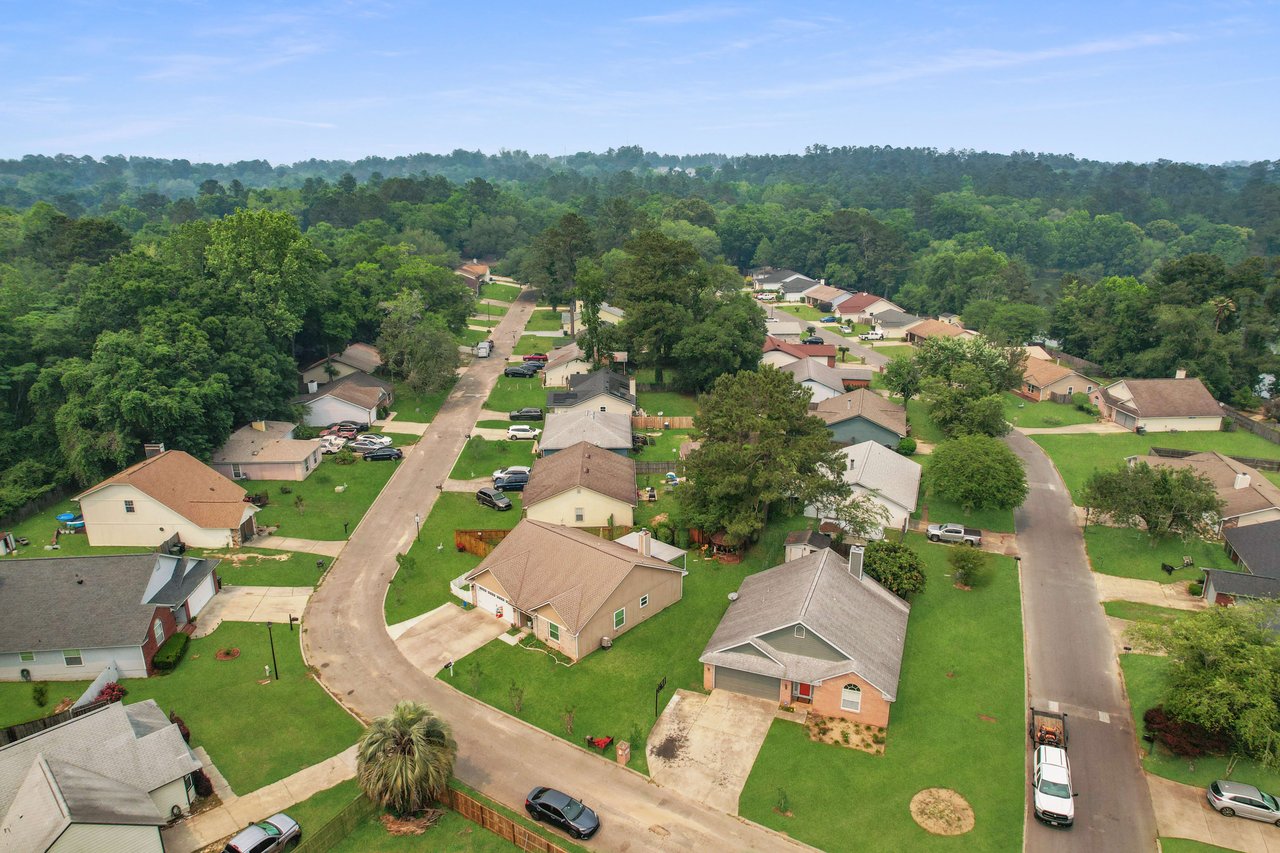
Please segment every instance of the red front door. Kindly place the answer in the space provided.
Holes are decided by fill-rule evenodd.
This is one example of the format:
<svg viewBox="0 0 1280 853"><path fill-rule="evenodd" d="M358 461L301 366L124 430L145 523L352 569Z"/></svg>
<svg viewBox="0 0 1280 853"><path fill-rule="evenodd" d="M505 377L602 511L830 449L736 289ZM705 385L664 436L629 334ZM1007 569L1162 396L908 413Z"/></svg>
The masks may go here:
<svg viewBox="0 0 1280 853"><path fill-rule="evenodd" d="M805 683L796 683L794 686L794 694L796 699L802 702L812 703L812 685Z"/></svg>

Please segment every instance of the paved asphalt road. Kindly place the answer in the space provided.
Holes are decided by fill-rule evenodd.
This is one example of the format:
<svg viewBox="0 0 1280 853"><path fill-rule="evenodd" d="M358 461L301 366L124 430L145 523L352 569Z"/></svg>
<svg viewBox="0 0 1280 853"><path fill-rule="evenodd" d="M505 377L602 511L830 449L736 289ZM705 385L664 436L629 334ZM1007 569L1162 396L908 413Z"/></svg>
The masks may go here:
<svg viewBox="0 0 1280 853"><path fill-rule="evenodd" d="M1084 551L1083 538L1077 526L1068 491L1046 454L1029 438L1013 432L1007 442L1026 465L1030 495L1015 514L1019 549L1029 694L1036 705L1052 702L1068 714L1068 751L1077 798L1075 827L1065 831L1038 823L1031 810L1029 782L1025 842L1026 851L1112 851L1130 853L1155 849L1156 825L1145 778L1139 762L1132 720L1118 671L1118 663Z"/></svg>
<svg viewBox="0 0 1280 853"><path fill-rule="evenodd" d="M537 784L553 784L581 797L602 816L602 829L588 846L613 851L809 850L771 831L707 807L649 782L646 778L482 704L425 674L401 654L385 629L383 598L396 567L395 556L407 550L414 534L414 512L427 516L484 402L533 308L533 294L525 291L494 331L495 358L475 361L460 378L448 401L357 527L306 610L302 634L307 661L318 668L322 682L344 705L365 720L386 713L403 698L424 702L451 723L459 748L455 774L464 782L512 808L521 811L526 793Z"/></svg>
<svg viewBox="0 0 1280 853"><path fill-rule="evenodd" d="M888 357L877 352L872 348L864 346L855 338L847 338L814 323L816 334L829 344L837 346L848 346L853 357L865 356L867 365L873 367L880 367L889 361ZM776 317L780 320L797 320L803 323L807 322L799 317L786 311L785 306L765 304L767 316ZM766 334L770 333L766 324Z"/></svg>

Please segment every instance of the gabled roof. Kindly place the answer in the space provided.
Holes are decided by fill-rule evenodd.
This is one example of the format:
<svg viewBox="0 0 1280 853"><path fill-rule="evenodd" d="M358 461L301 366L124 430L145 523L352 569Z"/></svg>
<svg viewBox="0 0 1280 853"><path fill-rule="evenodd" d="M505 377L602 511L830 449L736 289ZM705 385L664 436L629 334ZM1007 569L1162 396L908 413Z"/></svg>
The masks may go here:
<svg viewBox="0 0 1280 853"><path fill-rule="evenodd" d="M813 381L836 392L843 392L845 375L834 368L830 367L823 361L812 358L802 358L794 362L778 367L778 369L791 375L795 382Z"/></svg>
<svg viewBox="0 0 1280 853"><path fill-rule="evenodd" d="M1244 572L1215 569L1203 569L1207 579L1212 581L1215 592L1256 599L1271 599L1280 598L1280 578L1259 576Z"/></svg>
<svg viewBox="0 0 1280 853"><path fill-rule="evenodd" d="M784 293L803 293L819 282L800 274L795 274L782 280L779 289Z"/></svg>
<svg viewBox="0 0 1280 853"><path fill-rule="evenodd" d="M316 451L318 446L315 441L307 441L290 438L296 425L289 422L265 421L263 430L256 429L252 423L234 431L225 444L212 454L211 462L215 464L282 462L300 462L308 458Z"/></svg>
<svg viewBox="0 0 1280 853"><path fill-rule="evenodd" d="M473 263L462 264L459 270L475 275L484 275L490 273L490 268L487 264Z"/></svg>
<svg viewBox="0 0 1280 853"><path fill-rule="evenodd" d="M857 314L874 304L881 301L888 302L884 297L865 292L859 292L851 295L836 306L837 313L846 314ZM888 304L893 305L890 301Z"/></svg>
<svg viewBox="0 0 1280 853"><path fill-rule="evenodd" d="M792 343L767 334L763 347L763 352L779 351L793 356L798 359L834 357L836 353L835 345L825 344L821 345Z"/></svg>
<svg viewBox="0 0 1280 853"><path fill-rule="evenodd" d="M614 591L636 567L681 573L678 569L655 557L640 555L637 551L570 527L523 519L467 577L469 581L489 571L505 591L513 606L528 612L550 604L564 621L569 633L578 634Z"/></svg>
<svg viewBox="0 0 1280 853"><path fill-rule="evenodd" d="M625 413L604 412L593 409L579 409L568 412L547 414L543 433L539 441L539 447L544 450L561 450L582 441L607 449L630 449L632 445L631 418Z"/></svg>
<svg viewBox="0 0 1280 853"><path fill-rule="evenodd" d="M523 491L523 505L527 508L574 488L579 487L622 501L634 507L636 503L636 481L635 464L632 459L582 441L554 454L538 459L533 465L529 480Z"/></svg>
<svg viewBox="0 0 1280 853"><path fill-rule="evenodd" d="M1152 466L1161 466L1178 469L1190 469L1208 478L1213 484L1218 496L1224 503L1222 518L1227 519L1275 507L1280 509L1280 488L1255 469L1218 452L1203 452L1180 458L1174 458L1149 455L1141 460ZM1247 478L1247 485L1236 487L1242 476Z"/></svg>
<svg viewBox="0 0 1280 853"><path fill-rule="evenodd" d="M356 371L319 387L316 392L301 395L293 399L295 403L306 404L324 397L331 397L369 409L374 409L391 395L392 387L390 383L361 371Z"/></svg>
<svg viewBox="0 0 1280 853"><path fill-rule="evenodd" d="M207 529L235 529L242 523L246 509L255 510L244 501L247 491L184 451L168 450L141 461L72 498L77 502L110 485L127 485L137 489L198 526Z"/></svg>
<svg viewBox="0 0 1280 853"><path fill-rule="evenodd" d="M908 458L873 441L864 441L837 451L847 459L847 469L844 473L844 478L847 483L878 492L888 499L912 512L916 509L922 470L921 465Z"/></svg>
<svg viewBox="0 0 1280 853"><path fill-rule="evenodd" d="M830 426L859 416L903 437L907 435L906 411L903 407L865 388L859 388L841 395L818 402L813 412Z"/></svg>
<svg viewBox="0 0 1280 853"><path fill-rule="evenodd" d="M544 370L548 370L552 368L578 360L586 361L586 354L576 342L551 350L548 354L548 358Z"/></svg>
<svg viewBox="0 0 1280 853"><path fill-rule="evenodd" d="M355 369L368 373L372 373L384 363L376 347L365 343L351 343L341 354L333 354L318 360L302 369L305 371L321 366L330 361L343 363Z"/></svg>
<svg viewBox="0 0 1280 853"><path fill-rule="evenodd" d="M891 327L904 327L920 322L921 318L915 315L896 309L887 309L870 315L873 322L877 325Z"/></svg>
<svg viewBox="0 0 1280 853"><path fill-rule="evenodd" d="M910 606L861 572L860 558L854 574L849 571L849 562L827 548L750 576L741 583L738 598L731 603L700 658L700 662L808 683L834 678L853 671L893 701L896 697ZM764 635L799 623L848 658L841 661L828 661L783 652L761 639ZM729 651L749 643L768 657Z"/></svg>
<svg viewBox="0 0 1280 853"><path fill-rule="evenodd" d="M1113 405L1143 418L1178 417L1222 417L1222 408L1198 378L1168 379L1127 379L1111 384L1105 389ZM1132 397L1128 401L1114 391L1122 385Z"/></svg>
<svg viewBox="0 0 1280 853"><path fill-rule="evenodd" d="M831 536L817 531L809 529L789 532L783 546L800 545L806 545L816 549L828 548L832 541Z"/></svg>
<svg viewBox="0 0 1280 853"><path fill-rule="evenodd" d="M1086 380L1089 378L1070 368L1053 362L1034 357L1027 357L1023 376L1028 383L1042 388L1060 380L1074 375Z"/></svg>
<svg viewBox="0 0 1280 853"><path fill-rule="evenodd" d="M586 374L578 374L568 377L568 391L551 390L547 394L547 408L571 408L601 395L611 396L634 407L637 398L630 391L630 382L626 377L611 370L601 368Z"/></svg>
<svg viewBox="0 0 1280 853"><path fill-rule="evenodd" d="M967 331L960 326L933 319L924 319L909 329L910 333L922 338L937 337L960 337Z"/></svg>
<svg viewBox="0 0 1280 853"><path fill-rule="evenodd" d="M4 614L0 621L0 652L9 652L139 646L146 640L155 608L180 606L220 562L215 560L150 553L123 555L16 559L0 560L0 593L3 597Z"/></svg>
<svg viewBox="0 0 1280 853"><path fill-rule="evenodd" d="M1262 576L1280 578L1280 520L1259 524L1230 528L1224 531L1224 538L1252 574Z"/></svg>
<svg viewBox="0 0 1280 853"><path fill-rule="evenodd" d="M810 287L803 292L806 298L816 299L820 302L830 302L851 296L848 292L828 285L819 284Z"/></svg>

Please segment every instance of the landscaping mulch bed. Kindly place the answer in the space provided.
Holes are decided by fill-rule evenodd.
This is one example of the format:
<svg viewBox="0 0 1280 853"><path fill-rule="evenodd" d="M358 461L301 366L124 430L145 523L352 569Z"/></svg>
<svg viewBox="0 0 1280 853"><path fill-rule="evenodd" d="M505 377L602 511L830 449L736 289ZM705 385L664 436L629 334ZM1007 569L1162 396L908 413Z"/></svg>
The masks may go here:
<svg viewBox="0 0 1280 853"><path fill-rule="evenodd" d="M956 791L944 788L927 788L917 793L911 800L910 811L915 822L931 834L947 836L961 835L972 830L975 824L974 812L966 800Z"/></svg>
<svg viewBox="0 0 1280 853"><path fill-rule="evenodd" d="M810 713L806 717L805 726L810 740L823 743L857 749L876 755L884 754L885 746L885 732L883 728L818 714Z"/></svg>
<svg viewBox="0 0 1280 853"><path fill-rule="evenodd" d="M219 649L215 655L216 659L220 661L226 661L233 660L239 657L240 653L240 649L236 648L229 648L227 649Z"/></svg>
<svg viewBox="0 0 1280 853"><path fill-rule="evenodd" d="M444 814L443 810L435 809L427 809L415 817L409 818L398 818L391 815L385 814L379 818L389 835L398 836L422 835L429 828L435 825Z"/></svg>

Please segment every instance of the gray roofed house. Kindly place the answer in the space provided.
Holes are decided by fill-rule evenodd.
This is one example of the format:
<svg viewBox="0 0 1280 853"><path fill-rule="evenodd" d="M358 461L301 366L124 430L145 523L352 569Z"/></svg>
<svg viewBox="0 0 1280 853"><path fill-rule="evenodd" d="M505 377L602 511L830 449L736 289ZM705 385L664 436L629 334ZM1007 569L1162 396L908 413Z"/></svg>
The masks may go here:
<svg viewBox="0 0 1280 853"><path fill-rule="evenodd" d="M1103 416L1126 428L1151 432L1178 430L1185 431L1218 431L1223 415L1221 406L1198 378L1187 378L1180 370L1179 375L1171 379L1134 379L1120 380L1090 393L1090 401L1098 406Z"/></svg>
<svg viewBox="0 0 1280 853"><path fill-rule="evenodd" d="M907 435L908 429L905 409L900 405L875 393L868 388L860 388L853 391L818 402L812 408L814 415L822 419L832 431L833 440L841 443L854 444L869 440L877 441L891 448L896 448L901 439Z"/></svg>
<svg viewBox="0 0 1280 853"><path fill-rule="evenodd" d="M635 411L636 397L631 388L631 382L626 376L607 369L599 369L589 373L567 376L568 391L551 390L547 394L547 409L551 412L568 412L581 407L589 407L611 412L624 411L629 414Z"/></svg>
<svg viewBox="0 0 1280 853"><path fill-rule="evenodd" d="M817 531L807 529L788 533L784 543L784 562L789 562L814 552L829 548L832 542L831 536Z"/></svg>
<svg viewBox="0 0 1280 853"><path fill-rule="evenodd" d="M842 476L851 487L855 495L861 495L883 507L888 517L885 527L900 528L916 509L922 471L920 464L875 441L869 440L839 449L839 453L845 458L847 467ZM810 506L806 507L805 514L812 517L824 519L832 517L829 508Z"/></svg>
<svg viewBox="0 0 1280 853"><path fill-rule="evenodd" d="M294 439L296 424L280 421L254 421L233 432L224 445L212 454L209 465L217 472L234 480L246 479L305 480L321 462L320 442Z"/></svg>
<svg viewBox="0 0 1280 853"><path fill-rule="evenodd" d="M1224 531L1227 552L1231 560L1253 575L1280 578L1280 520L1260 524L1231 528Z"/></svg>
<svg viewBox="0 0 1280 853"><path fill-rule="evenodd" d="M896 309L888 309L871 315L871 320L875 326L887 332L891 330L904 330L905 328L921 321L921 317Z"/></svg>
<svg viewBox="0 0 1280 853"><path fill-rule="evenodd" d="M1222 605L1234 604L1237 598L1260 600L1268 600L1280 598L1280 578L1254 575L1246 572L1212 569L1202 569L1205 575L1203 597L1211 603Z"/></svg>
<svg viewBox="0 0 1280 853"><path fill-rule="evenodd" d="M580 442L585 442L616 453L628 454L632 447L631 415L585 408L569 412L548 414L538 444L540 452L545 456L570 447Z"/></svg>
<svg viewBox="0 0 1280 853"><path fill-rule="evenodd" d="M840 370L828 366L824 361L814 358L804 358L781 366L777 368L791 375L794 381L807 387L812 391L812 401L818 402L843 394L848 387L864 386L870 383L871 373L869 369Z"/></svg>
<svg viewBox="0 0 1280 853"><path fill-rule="evenodd" d="M378 408L390 406L393 400L393 385L383 380L357 370L312 390L309 384L307 393L296 396L292 402L305 406L306 412L305 423L309 426L323 426L329 423L344 420L354 420L370 423L377 418Z"/></svg>
<svg viewBox="0 0 1280 853"><path fill-rule="evenodd" d="M881 726L887 726L890 705L896 698L910 606L862 572L862 551L854 548L848 560L825 548L746 578L699 659L704 665L704 686L747 693L781 704L809 704L814 712Z"/></svg>

